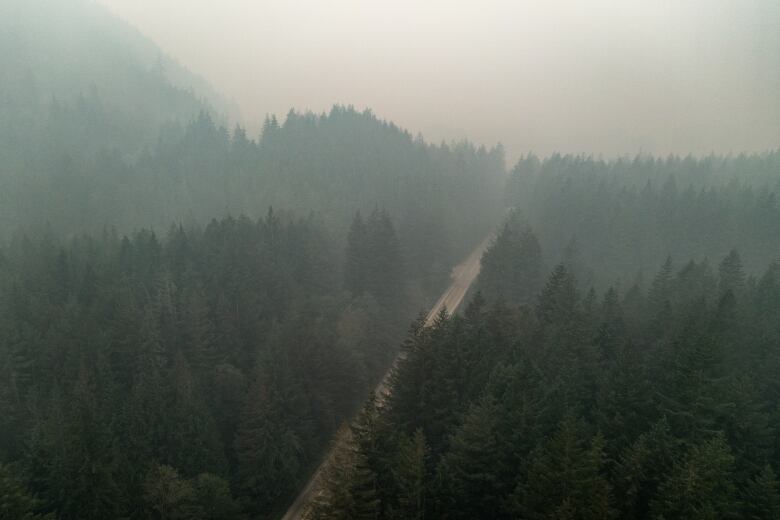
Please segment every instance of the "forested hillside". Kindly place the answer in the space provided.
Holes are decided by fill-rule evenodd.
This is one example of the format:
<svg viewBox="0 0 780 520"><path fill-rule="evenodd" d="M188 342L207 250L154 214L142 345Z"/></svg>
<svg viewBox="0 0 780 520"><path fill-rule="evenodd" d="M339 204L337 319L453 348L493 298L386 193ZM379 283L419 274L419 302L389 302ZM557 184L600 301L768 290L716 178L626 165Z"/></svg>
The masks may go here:
<svg viewBox="0 0 780 520"><path fill-rule="evenodd" d="M253 518L269 516L295 490L340 422L358 405L393 356L406 301L400 272L371 270L372 286L343 288L333 243L327 240L321 222L269 215L257 222L244 218L213 221L203 229L172 228L164 239L147 230L126 238L113 234L62 241L56 238L20 239L1 252L0 289L0 459L3 463L0 496L20 487L23 496L37 496L38 506L27 511L55 512L61 519L150 518L238 518L242 512ZM397 239L388 216L377 213L367 218L365 233L351 242L350 248L369 249L399 264ZM370 270L373 260L350 254L358 271Z"/></svg>
<svg viewBox="0 0 780 520"><path fill-rule="evenodd" d="M43 0L34 2L11 0L0 7L0 211L0 239L45 232L67 237L114 230L123 235L144 227L163 232L173 223L204 226L210 219L242 214L261 218L270 207L303 215L316 212L325 222L335 241L344 239L355 212L388 211L393 217L409 264L403 267L419 282L419 301L431 298L447 279L450 266L486 235L500 214L505 172L503 149L476 147L467 142L433 145L367 112L336 106L328 114L290 112L281 120L268 116L261 136L250 136L240 127L227 124L225 102L202 81L185 71L134 29L117 20L90 1Z"/></svg>
<svg viewBox="0 0 780 520"><path fill-rule="evenodd" d="M240 127L230 134L204 113L183 128L168 128L157 145L134 160L125 160L115 151L105 150L95 155L41 155L20 176L6 178L8 189L3 192L4 203L0 206L6 235L13 231L35 233L45 229L65 235L114 229L124 233L144 226L165 230L173 222L202 225L211 218L233 214L262 216L270 206L302 214L315 213L323 217L336 240L345 237L355 211L368 214L378 208L393 214L413 275L421 280L428 296L446 282L451 264L485 236L502 211L499 203L504 174L503 152L499 147L490 151L467 144L431 146L367 112L337 106L326 116L290 113L282 125L269 118L261 139L251 141Z"/></svg>
<svg viewBox="0 0 780 520"><path fill-rule="evenodd" d="M584 157L554 155L543 160L531 155L521 159L512 171L507 189L507 204L516 207L538 234L547 270L560 262L574 265L582 288L586 290L594 283L603 290L618 280L627 289L640 276L646 283L650 281L656 268L670 255L681 262L691 259L716 261L735 247L741 252L747 273L758 276L780 253L780 209L777 204L777 191L780 186L780 152L752 155L669 158L641 157L608 161Z"/></svg>
<svg viewBox="0 0 780 520"><path fill-rule="evenodd" d="M186 122L203 109L212 108L223 114L229 110L228 105L204 81L189 73L133 28L115 18L89 0L5 0L0 7L0 165L18 168L41 153L93 152L105 147L117 148L124 153L136 153L141 147L155 142L161 125L175 121Z"/></svg>
<svg viewBox="0 0 780 520"><path fill-rule="evenodd" d="M94 0L0 0L0 520L259 520L280 518L297 495L310 520L491 519L780 519L780 152L678 157L523 156L507 175L504 146L429 141L367 110L338 104L323 112L292 108L282 116L268 115L255 136L242 127L236 106ZM414 93L440 92L417 109L421 115L450 112L453 121L426 121L418 126L447 135L467 135L454 121L459 95L486 97L471 107L526 111L530 133L555 133L555 120L574 106L541 103L544 88L514 89L513 81L534 79L526 70L502 73L502 89L484 82L511 41L498 31L490 61L475 37L433 38L426 8L415 7L408 30L426 29L424 40L399 39L389 3L356 33L353 21L379 7L292 6L296 29L266 23L285 9L246 2L239 8L200 1L207 30L236 32L264 82L293 77L302 83L291 98L302 106L328 107L331 99L375 100L385 109L398 109L394 81L433 81ZM697 9L678 12L683 34L624 49L610 31L582 48L619 47L626 54L587 74L526 45L529 63L555 63L550 78L598 78L612 104L656 115L605 149L615 150L646 134L651 145L745 110L734 135L758 151L775 122L773 100L764 99L778 71L751 71L768 63L775 39L768 0L759 2L730 25L696 32ZM691 114L692 129L652 137L653 129L673 126L670 115L632 101L638 90L655 102L716 79L735 90L732 101ZM470 7L449 18L453 28L498 30L498 11ZM706 61L684 81L651 82L640 90L635 70L681 70L695 55ZM571 134L596 144L624 125L605 112L603 123ZM691 54L646 68L634 55L679 45ZM430 327L423 316L449 285L441 306L468 291L467 308L442 312ZM344 98L332 92L367 55L373 63ZM754 33L760 36L752 64L734 65ZM246 82L258 107L277 106L278 99ZM466 60L479 62L478 76L448 81ZM530 96L525 105L497 101L506 86ZM558 28L560 15L578 19L588 11L565 8L547 21ZM393 37L380 47L360 46L377 31ZM406 60L419 68L414 78L395 77ZM667 16L649 10L620 31L635 33L641 18ZM492 235L475 285L476 259ZM252 25L228 24L235 8ZM713 136L704 131L689 142L701 148ZM174 24L195 15L184 2ZM720 32L734 40L709 48ZM623 78L612 86L599 69ZM290 64L310 60L305 75ZM603 115L597 102L581 114ZM374 389L389 369L389 386ZM475 135L496 135L488 124ZM702 87L703 100L719 99Z"/></svg>
<svg viewBox="0 0 780 520"><path fill-rule="evenodd" d="M230 109L207 85L182 69L147 40L88 1L9 1L0 6L0 518L106 519L110 518L219 519L276 517L308 476L338 425L351 416L393 359L408 320L439 295L455 262L487 234L502 211L500 202L505 176L503 148L487 149L464 143L432 145L371 114L340 106L320 115L290 111L282 121L268 116L261 136L250 136L240 127L227 124Z"/></svg>
<svg viewBox="0 0 780 520"><path fill-rule="evenodd" d="M340 447L341 470L329 473L324 494L309 507L309 518L587 518L745 518L768 519L780 517L780 447L777 443L780 415L778 332L780 328L780 266L778 262L777 154L722 158L613 161L557 156L541 161L532 156L522 159L510 177L506 196L514 206L482 258L482 268L468 308L459 316L442 315L430 329L415 322L403 346L406 354L394 372L388 398L381 406L370 400L351 427L350 442Z"/></svg>
<svg viewBox="0 0 780 520"><path fill-rule="evenodd" d="M780 414L777 378L780 368L777 344L780 327L780 267L772 262L758 278L746 277L738 252L733 251L712 265L705 262L664 263L646 288L579 293L576 279L563 265L554 268L536 297L513 297L525 304L507 306L503 297L476 295L463 317L442 315L434 327L413 326L404 345L407 355L395 373L388 403L379 409L370 401L352 428L353 442L343 449L341 471L331 474L326 493L310 511L312 518L566 518L589 519L622 518L777 518L780 514L780 447L777 442ZM493 247L505 249L510 235L504 233ZM494 264L486 261L482 277L491 277Z"/></svg>

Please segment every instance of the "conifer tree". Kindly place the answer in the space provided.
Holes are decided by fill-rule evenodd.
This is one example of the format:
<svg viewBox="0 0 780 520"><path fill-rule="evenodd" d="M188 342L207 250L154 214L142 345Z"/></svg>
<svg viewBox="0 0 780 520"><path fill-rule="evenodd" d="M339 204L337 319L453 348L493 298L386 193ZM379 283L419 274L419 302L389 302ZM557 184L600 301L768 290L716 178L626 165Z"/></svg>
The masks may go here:
<svg viewBox="0 0 780 520"><path fill-rule="evenodd" d="M780 517L780 484L774 471L770 465L766 465L755 477L750 480L746 488L742 494L742 518L749 520L760 520Z"/></svg>
<svg viewBox="0 0 780 520"><path fill-rule="evenodd" d="M479 403L470 407L462 425L451 439L450 448L438 466L439 479L442 488L440 492L441 512L455 518L474 518L486 515L495 518L501 518L500 503L502 497L501 482L498 474L502 456L496 434L497 413L494 405L488 398L483 398Z"/></svg>
<svg viewBox="0 0 780 520"><path fill-rule="evenodd" d="M736 491L733 479L734 458L727 443L722 435L718 435L711 439L692 446L690 451L685 458L676 462L668 478L659 486L657 498L654 502L652 508L656 517L671 518L688 518L693 520L723 518L735 518L737 511L735 497Z"/></svg>
<svg viewBox="0 0 780 520"><path fill-rule="evenodd" d="M48 515L38 514L41 504L25 487L15 476L10 467L0 464L0 520L54 520L53 515L49 514Z"/></svg>
<svg viewBox="0 0 780 520"><path fill-rule="evenodd" d="M557 325L569 323L575 318L575 314L577 302L577 296L574 279L563 265L558 265L553 271L540 295L537 307L537 314L542 322Z"/></svg>
<svg viewBox="0 0 780 520"><path fill-rule="evenodd" d="M236 473L236 478L239 489L247 499L251 498L251 504L248 511L256 514L269 508L278 497L288 492L301 463L302 445L297 433L289 427L277 402L278 396L274 387L268 384L260 372L247 393L235 435L234 448L238 463Z"/></svg>
<svg viewBox="0 0 780 520"><path fill-rule="evenodd" d="M510 500L510 508L516 516L532 519L559 518L598 519L615 518L618 512L614 509L611 486L602 472L604 465L603 445L604 440L600 435L589 439L580 420L568 415L560 422L556 433L533 453L529 462L527 474L522 475Z"/></svg>
<svg viewBox="0 0 780 520"><path fill-rule="evenodd" d="M680 457L681 443L671 433L668 423L665 419L661 419L646 432L642 433L630 446L624 449L616 462L613 480L615 486L616 504L624 517L628 519L646 518L651 503L656 497L659 486L667 480L675 462Z"/></svg>
<svg viewBox="0 0 780 520"><path fill-rule="evenodd" d="M391 507L387 516L392 519L422 520L425 518L426 500L430 483L430 477L428 467L429 452L424 433L421 429L417 429L412 437L404 436L400 441L397 455L393 467L393 479L397 490L397 506Z"/></svg>
<svg viewBox="0 0 780 520"><path fill-rule="evenodd" d="M740 295L745 283L745 277L740 256L736 249L732 249L726 257L721 262L719 268L719 278L718 289L721 296L730 291L736 295Z"/></svg>
<svg viewBox="0 0 780 520"><path fill-rule="evenodd" d="M368 231L359 210L354 216L347 239L347 244L345 265L344 282L345 288L354 296L359 296L368 289L368 281L367 279L370 274L368 270L368 264L370 260L370 254L368 240Z"/></svg>

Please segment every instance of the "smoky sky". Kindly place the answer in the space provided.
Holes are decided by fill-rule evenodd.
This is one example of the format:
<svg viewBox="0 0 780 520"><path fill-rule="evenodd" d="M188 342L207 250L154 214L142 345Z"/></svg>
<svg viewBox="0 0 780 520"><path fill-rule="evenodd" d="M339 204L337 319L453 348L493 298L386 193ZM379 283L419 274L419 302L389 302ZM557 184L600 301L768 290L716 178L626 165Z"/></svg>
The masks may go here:
<svg viewBox="0 0 780 520"><path fill-rule="evenodd" d="M544 155L555 151L613 156L639 153L682 154L732 153L776 149L780 141L780 3L775 0L535 0L384 0L98 0L139 29L189 69L203 76L240 108L240 121L256 132L266 113L283 116L290 108L320 112L337 103L372 109L375 113L433 141L467 139L490 145L503 142L511 159L530 150Z"/></svg>

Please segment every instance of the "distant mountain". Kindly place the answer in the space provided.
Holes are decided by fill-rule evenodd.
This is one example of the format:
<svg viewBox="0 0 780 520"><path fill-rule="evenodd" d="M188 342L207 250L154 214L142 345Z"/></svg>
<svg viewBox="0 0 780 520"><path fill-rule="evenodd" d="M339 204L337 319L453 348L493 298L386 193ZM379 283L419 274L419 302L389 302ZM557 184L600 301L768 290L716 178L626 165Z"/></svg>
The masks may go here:
<svg viewBox="0 0 780 520"><path fill-rule="evenodd" d="M156 139L161 125L173 121L190 121L202 110L223 114L228 110L227 104L204 80L188 72L136 30L93 2L84 0L4 0L0 5L0 159L10 159L28 151L36 155L45 142L60 149L97 149L113 146L129 153Z"/></svg>
<svg viewBox="0 0 780 520"><path fill-rule="evenodd" d="M227 128L228 104L203 81L185 70L134 29L88 0L3 0L0 9L0 240L22 232L32 236L47 228L57 235L72 236L112 229L125 234L145 226L164 231L173 223L203 224L214 218L243 214L255 218L267 214L269 207L302 215L314 213L326 221L336 240L344 239L356 212L387 211L397 223L401 242L427 294L434 294L448 279L449 267L487 234L501 214L500 200L506 174L503 147L481 148L467 142L432 145L368 111L338 106L325 115L290 111L284 119L267 118L261 136L248 136L242 128Z"/></svg>

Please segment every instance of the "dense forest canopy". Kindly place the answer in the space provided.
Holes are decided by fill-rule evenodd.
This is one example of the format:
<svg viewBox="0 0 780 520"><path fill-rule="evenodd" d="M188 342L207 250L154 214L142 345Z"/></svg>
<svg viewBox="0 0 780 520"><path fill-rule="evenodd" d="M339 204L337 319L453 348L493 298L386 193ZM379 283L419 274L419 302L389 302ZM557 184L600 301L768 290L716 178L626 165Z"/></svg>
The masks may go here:
<svg viewBox="0 0 780 520"><path fill-rule="evenodd" d="M548 269L557 263L575 263L582 284L595 283L602 289L619 279L624 288L630 286L640 276L647 282L656 268L670 255L681 263L691 260L715 262L734 248L740 250L748 274L760 275L769 263L780 256L780 209L777 204L777 191L780 186L780 152L753 155L655 158L647 156L609 161L587 157L555 155L542 160L532 155L522 158L512 170L507 188L507 203L515 207L538 234Z"/></svg>
<svg viewBox="0 0 780 520"><path fill-rule="evenodd" d="M575 276L561 264L546 277L537 279L535 298L527 298L528 285L513 286L498 295L490 282L501 263L485 261L479 285L487 292L476 295L462 317L443 314L431 329L415 323L404 344L406 355L395 370L388 404L379 407L371 399L352 426L352 437L340 454L342 471L329 474L324 493L309 509L309 518L357 518L370 511L370 518L568 518L589 519L622 518L777 518L780 513L780 485L775 468L780 467L778 388L776 382L780 367L777 345L780 328L780 267L773 261L758 278L747 278L737 251L731 252L712 266L708 262L663 263L647 288L580 292ZM520 233L504 230L484 259L513 249L520 260L538 251L527 228ZM539 270L523 260L518 269L529 276Z"/></svg>
<svg viewBox="0 0 780 520"><path fill-rule="evenodd" d="M200 478L229 506L256 515L275 511L305 474L329 436L361 400L393 355L406 300L400 274L374 273L372 287L342 289L342 278L321 222L280 217L272 212L258 221L228 218L191 231L173 226L164 239L147 230L125 238L110 233L96 237L82 236L66 243L55 238L19 239L3 251L0 279L0 334L4 339L0 357L1 459L23 473L45 510L56 511L60 518L122 518L138 508L151 516L167 483L158 479L193 480L194 494L182 507L198 507ZM359 245L391 258L398 245L389 217L376 214Z"/></svg>
<svg viewBox="0 0 780 520"><path fill-rule="evenodd" d="M290 111L281 121L270 115L256 139L240 127L226 128L226 103L204 83L181 68L148 41L89 2L54 1L42 3L14 1L0 5L0 112L0 449L0 516L12 518L271 518L280 512L316 463L338 425L353 412L393 359L406 322L447 284L450 267L489 231L498 217L505 174L503 148L484 149L467 142L433 145L367 112L337 105L328 114Z"/></svg>
<svg viewBox="0 0 780 520"><path fill-rule="evenodd" d="M235 124L232 104L133 29L88 0L8 0L0 3L0 520L179 519L208 520L279 518L327 454L321 486L305 510L310 519L524 518L645 519L780 518L780 389L776 383L780 369L780 153L608 159L569 155L525 156L507 173L504 148L461 142L434 144L368 111L337 104L325 113L291 110L283 117L267 116L257 136ZM478 279L471 289L451 282L451 270L490 235ZM451 284L468 295L466 308L443 310L430 327L421 316ZM377 401L373 389L390 369L389 390Z"/></svg>

